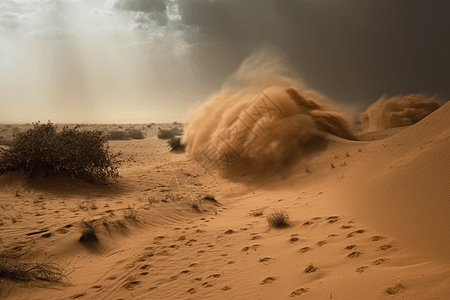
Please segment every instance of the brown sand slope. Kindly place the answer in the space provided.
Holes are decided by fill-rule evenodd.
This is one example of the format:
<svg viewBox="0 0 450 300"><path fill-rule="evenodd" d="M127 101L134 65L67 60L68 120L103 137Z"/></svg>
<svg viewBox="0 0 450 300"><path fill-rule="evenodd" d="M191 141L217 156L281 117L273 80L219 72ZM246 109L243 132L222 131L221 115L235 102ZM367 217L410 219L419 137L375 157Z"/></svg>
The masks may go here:
<svg viewBox="0 0 450 300"><path fill-rule="evenodd" d="M448 223L444 218L448 211L448 162L445 151L449 144L448 104L419 123L383 140L362 142L333 139L311 159L303 160L287 174L273 172L262 181L250 173L233 181L220 178L215 182L189 157L168 152L165 142L153 137L144 140L111 142L112 147L125 153L119 185L95 188L81 184L73 186L48 182L27 190L14 181L0 187L0 233L2 249L25 261L58 262L70 272L66 283L56 284L39 283L27 284L0 281L1 294L9 299L329 299L446 299L450 293L450 264L441 248L448 249ZM192 201L191 194L197 192L180 183L181 202L167 199L174 177L180 182L192 180L203 194L212 193L218 201ZM99 243L84 244L79 242L83 219L98 222ZM279 209L286 211L290 215L291 227L274 230L267 225L266 216Z"/></svg>

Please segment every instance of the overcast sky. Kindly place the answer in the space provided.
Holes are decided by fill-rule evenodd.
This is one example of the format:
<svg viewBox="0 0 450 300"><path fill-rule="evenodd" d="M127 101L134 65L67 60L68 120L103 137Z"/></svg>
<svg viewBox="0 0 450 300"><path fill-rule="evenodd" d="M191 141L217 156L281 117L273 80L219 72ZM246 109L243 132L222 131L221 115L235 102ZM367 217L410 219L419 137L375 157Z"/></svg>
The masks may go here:
<svg viewBox="0 0 450 300"><path fill-rule="evenodd" d="M191 106L219 88L224 81L252 51L266 45L277 47L279 51L310 87L321 92L338 103L364 108L382 96L420 92L450 100L450 23L447 15L450 9L450 1L342 0L215 0L0 0L0 122L29 122L51 120L55 122L163 122L180 121Z"/></svg>

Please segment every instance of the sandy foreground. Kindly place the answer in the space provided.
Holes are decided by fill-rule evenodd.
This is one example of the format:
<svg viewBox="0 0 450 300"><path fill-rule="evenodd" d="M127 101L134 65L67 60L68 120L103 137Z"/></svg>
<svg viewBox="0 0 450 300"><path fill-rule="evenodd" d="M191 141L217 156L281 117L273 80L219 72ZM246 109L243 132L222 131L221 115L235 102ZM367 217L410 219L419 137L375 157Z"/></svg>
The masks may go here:
<svg viewBox="0 0 450 300"><path fill-rule="evenodd" d="M1 297L12 299L339 299L450 299L450 155L450 106L447 104L414 126L362 136L363 141L351 141L335 138L329 140L326 149L300 162L285 173L263 174L242 173L233 180L210 176L189 156L169 152L166 142L153 136L140 140L109 142L114 151L123 151L123 162L118 183L101 186L55 179L39 180L25 187L15 178L2 181L0 192L0 250L13 253L23 261L58 263L68 271L67 279L62 283L0 281ZM284 229L274 229L267 226L266 217L278 209L289 213L291 226ZM83 219L93 221L97 227L99 243L80 243ZM214 196L217 201L196 200L197 194ZM181 198L169 197L175 190Z"/></svg>

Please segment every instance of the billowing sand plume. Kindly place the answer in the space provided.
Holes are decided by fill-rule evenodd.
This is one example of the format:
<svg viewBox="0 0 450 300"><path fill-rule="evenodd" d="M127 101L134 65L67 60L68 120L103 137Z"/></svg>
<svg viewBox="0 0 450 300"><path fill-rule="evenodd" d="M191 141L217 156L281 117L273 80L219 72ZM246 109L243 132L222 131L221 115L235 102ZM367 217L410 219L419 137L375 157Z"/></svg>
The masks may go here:
<svg viewBox="0 0 450 300"><path fill-rule="evenodd" d="M337 110L327 103L326 99L315 92L306 90L300 80L290 74L279 58L275 58L266 51L262 51L249 57L236 72L227 81L220 92L212 97L187 118L183 141L187 146L187 153L194 156L204 167L223 171L238 170L245 168L249 171L268 167L281 166L285 168L287 163L300 158L318 149L323 149L327 146L326 135L330 134L349 139L355 139L349 125L344 118Z"/></svg>
<svg viewBox="0 0 450 300"><path fill-rule="evenodd" d="M360 121L364 131L376 131L388 129L396 127L412 125L416 123L440 107L441 105L433 98L418 94L410 94L412 95L401 96L397 96L389 98L382 97L370 106L360 116Z"/></svg>

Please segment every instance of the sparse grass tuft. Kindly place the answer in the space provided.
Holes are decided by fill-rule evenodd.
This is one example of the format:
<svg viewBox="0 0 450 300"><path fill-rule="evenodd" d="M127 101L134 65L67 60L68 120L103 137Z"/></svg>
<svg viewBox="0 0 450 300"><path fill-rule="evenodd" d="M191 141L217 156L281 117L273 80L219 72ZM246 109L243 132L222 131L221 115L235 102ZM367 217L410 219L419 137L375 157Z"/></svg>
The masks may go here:
<svg viewBox="0 0 450 300"><path fill-rule="evenodd" d="M60 282L66 278L67 278L67 272L64 268L57 264L53 263L27 263L19 261L15 258L8 256L1 255L0 258L0 279L5 279L15 281L28 281L39 280L51 282Z"/></svg>
<svg viewBox="0 0 450 300"><path fill-rule="evenodd" d="M275 212L267 216L267 218L266 218L269 225L270 226L274 228L285 228L290 226L289 222L289 218L288 214L284 211L280 210L281 211Z"/></svg>
<svg viewBox="0 0 450 300"><path fill-rule="evenodd" d="M97 242L99 241L96 233L95 226L94 222L90 221L83 221L82 224L83 229L81 237L79 239L80 242L87 243Z"/></svg>

